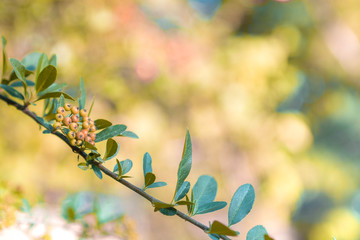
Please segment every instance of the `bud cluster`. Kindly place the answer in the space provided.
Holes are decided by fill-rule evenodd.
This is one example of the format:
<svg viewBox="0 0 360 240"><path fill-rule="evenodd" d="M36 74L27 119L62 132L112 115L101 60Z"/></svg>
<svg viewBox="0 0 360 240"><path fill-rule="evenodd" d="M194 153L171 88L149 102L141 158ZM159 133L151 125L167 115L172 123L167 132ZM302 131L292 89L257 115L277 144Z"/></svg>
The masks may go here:
<svg viewBox="0 0 360 240"><path fill-rule="evenodd" d="M67 103L62 107L58 107L56 113L55 118L56 122L53 124L54 130L60 130L67 136L72 146L82 146L84 143L84 141L88 142L93 145L95 144L96 133L95 135L96 128L93 121L88 117L88 113L86 109L81 109L79 112L79 108L68 103ZM66 135L63 129L67 129L69 130ZM66 114L69 110L70 114Z"/></svg>

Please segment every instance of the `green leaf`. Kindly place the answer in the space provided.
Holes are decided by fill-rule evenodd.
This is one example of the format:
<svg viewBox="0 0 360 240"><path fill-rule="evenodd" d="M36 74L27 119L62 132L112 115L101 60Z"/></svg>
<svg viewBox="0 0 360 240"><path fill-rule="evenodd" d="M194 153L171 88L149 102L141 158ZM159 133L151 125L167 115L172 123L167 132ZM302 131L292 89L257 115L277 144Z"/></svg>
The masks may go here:
<svg viewBox="0 0 360 240"><path fill-rule="evenodd" d="M66 99L70 99L70 100L74 101L74 100L71 96L64 92L50 92L48 93L47 93L43 95L42 95L37 99L35 100L38 101L42 99L51 98L58 98L63 94Z"/></svg>
<svg viewBox="0 0 360 240"><path fill-rule="evenodd" d="M83 170L87 170L89 168L87 163L81 162L83 163L79 163L78 166L79 168Z"/></svg>
<svg viewBox="0 0 360 240"><path fill-rule="evenodd" d="M110 138L107 141L106 146L106 150L103 159L104 161L109 160L117 155L117 154L119 150L119 145L114 139Z"/></svg>
<svg viewBox="0 0 360 240"><path fill-rule="evenodd" d="M203 175L199 177L192 190L193 192L193 202L195 202L194 208L193 211L193 215L199 214L198 213L198 209L204 205L213 202L216 196L217 192L217 183L215 179L211 176L205 175Z"/></svg>
<svg viewBox="0 0 360 240"><path fill-rule="evenodd" d="M206 232L209 234L215 234L231 236L237 236L238 234L239 233L231 229L227 226L216 220L211 224L210 230Z"/></svg>
<svg viewBox="0 0 360 240"><path fill-rule="evenodd" d="M129 159L127 159L120 162L120 163L122 170L122 174L120 175L124 175L129 172L132 168L133 164L131 160ZM118 165L114 165L116 166L114 167L113 172L118 172Z"/></svg>
<svg viewBox="0 0 360 240"><path fill-rule="evenodd" d="M53 129L52 125L50 124L44 119L40 117L36 116L35 118L48 130L52 131Z"/></svg>
<svg viewBox="0 0 360 240"><path fill-rule="evenodd" d="M0 83L0 87L4 89L6 92L12 96L21 100L24 100L24 96L22 94L12 87L7 85L1 84Z"/></svg>
<svg viewBox="0 0 360 240"><path fill-rule="evenodd" d="M126 130L127 127L125 125L119 124L118 125L114 125L107 128L103 130L97 134L96 133L96 138L95 142L100 142L116 136L122 133Z"/></svg>
<svg viewBox="0 0 360 240"><path fill-rule="evenodd" d="M59 98L59 106L62 107L65 105L65 99L63 94L61 94Z"/></svg>
<svg viewBox="0 0 360 240"><path fill-rule="evenodd" d="M27 70L34 71L36 70L36 67L39 59L41 55L39 52L34 52L27 54L22 60L21 62L25 67Z"/></svg>
<svg viewBox="0 0 360 240"><path fill-rule="evenodd" d="M227 204L226 202L222 201L215 201L217 202L212 202L205 204L202 205L198 207L196 214L203 214L216 211L221 209L225 207Z"/></svg>
<svg viewBox="0 0 360 240"><path fill-rule="evenodd" d="M170 216L174 216L176 213L177 212L175 208L171 207L172 208L163 208L159 209L159 213L160 211L163 215Z"/></svg>
<svg viewBox="0 0 360 240"><path fill-rule="evenodd" d="M251 211L255 198L255 192L253 186L250 184L245 184L241 186L240 186L234 194L231 201L228 213L228 225L230 226L239 222Z"/></svg>
<svg viewBox="0 0 360 240"><path fill-rule="evenodd" d="M265 234L264 237L265 240L275 240L268 235L268 234ZM335 240L336 240L336 239L335 238Z"/></svg>
<svg viewBox="0 0 360 240"><path fill-rule="evenodd" d="M179 201L175 203L177 204L175 205L186 205L186 206L190 205L194 205L194 203L190 201Z"/></svg>
<svg viewBox="0 0 360 240"><path fill-rule="evenodd" d="M38 78L40 73L48 64L48 59L46 55L47 54L42 53L39 58L38 61L36 69L36 76L35 78L37 82L38 80Z"/></svg>
<svg viewBox="0 0 360 240"><path fill-rule="evenodd" d="M35 83L35 89L37 93L38 93L44 90L49 87L55 82L57 74L57 72L56 68L52 65L48 65L41 71Z"/></svg>
<svg viewBox="0 0 360 240"><path fill-rule="evenodd" d="M83 79L82 77L80 80L80 90L81 94L79 100L79 108L80 110L85 108L86 100L86 93L84 84Z"/></svg>
<svg viewBox="0 0 360 240"><path fill-rule="evenodd" d="M136 139L140 139L139 138L134 132L130 131L127 131L123 132L124 133L117 135L119 136L132 138Z"/></svg>
<svg viewBox="0 0 360 240"><path fill-rule="evenodd" d="M118 180L121 178L122 174L122 168L120 163L118 159L116 159L117 164L114 168L113 172L116 172L117 170L118 173L117 181ZM117 169L116 168L117 166Z"/></svg>
<svg viewBox="0 0 360 240"><path fill-rule="evenodd" d="M143 174L145 179L146 174L149 172L151 173L152 171L152 159L149 153L147 152L146 152L143 157Z"/></svg>
<svg viewBox="0 0 360 240"><path fill-rule="evenodd" d="M183 198L184 198L187 193L189 192L190 188L190 182L186 181L181 185L181 186L177 192L176 192L174 200L176 201L174 202L177 202Z"/></svg>
<svg viewBox="0 0 360 240"><path fill-rule="evenodd" d="M97 166L93 165L92 164L92 169L96 175L99 179L102 179L102 172L101 171Z"/></svg>
<svg viewBox="0 0 360 240"><path fill-rule="evenodd" d="M249 230L248 234L247 232L246 240L265 240L265 235L267 235L267 232L265 228L261 225L258 225Z"/></svg>
<svg viewBox="0 0 360 240"><path fill-rule="evenodd" d="M93 145L88 142L85 141L85 147L86 149L97 150L97 148Z"/></svg>
<svg viewBox="0 0 360 240"><path fill-rule="evenodd" d="M170 204L158 201L154 201L153 200L152 205L155 209L154 210L156 211L163 208L170 208L174 206L173 204Z"/></svg>
<svg viewBox="0 0 360 240"><path fill-rule="evenodd" d="M97 130L100 130L111 126L113 124L109 121L104 119L98 119L94 121L94 124Z"/></svg>
<svg viewBox="0 0 360 240"><path fill-rule="evenodd" d="M158 182L156 182L148 186L147 189L154 188L162 187L167 185L167 183L162 181Z"/></svg>
<svg viewBox="0 0 360 240"><path fill-rule="evenodd" d="M23 87L23 82L21 81L16 81L12 83L8 86L15 87ZM26 80L27 86L35 86L35 83L34 82L30 80Z"/></svg>
<svg viewBox="0 0 360 240"><path fill-rule="evenodd" d="M57 58L56 54L53 54L49 60L49 64L54 66L55 68L57 65Z"/></svg>
<svg viewBox="0 0 360 240"><path fill-rule="evenodd" d="M27 93L27 85L25 77L25 72L26 70L23 64L17 60L13 58L10 58L10 62L13 67L17 77L23 82L25 96Z"/></svg>
<svg viewBox="0 0 360 240"><path fill-rule="evenodd" d="M37 94L39 97L48 93L57 92L61 91L67 84L66 83L56 84L58 83L53 83L51 86L46 89L42 91Z"/></svg>
<svg viewBox="0 0 360 240"><path fill-rule="evenodd" d="M18 78L15 71L13 70L10 75L9 80L9 82L11 82L18 79L22 82L24 82ZM27 69L25 69L25 79L26 81L26 77L32 74L33 72ZM23 86L22 84L21 86Z"/></svg>
<svg viewBox="0 0 360 240"><path fill-rule="evenodd" d="M88 117L90 117L91 112L95 101L95 97L94 97L92 102L88 113Z"/></svg>
<svg viewBox="0 0 360 240"><path fill-rule="evenodd" d="M2 61L3 59L2 64L3 62L2 67L2 73L1 78L2 80L2 75L3 77L6 72L7 64L7 58L5 49L6 43L7 42L5 38L2 36L1 35L2 43L2 59L3 57Z"/></svg>
<svg viewBox="0 0 360 240"><path fill-rule="evenodd" d="M192 148L190 135L189 131L187 131L182 157L182 159L179 165L177 176L178 176L175 194L176 194L182 185L186 178L189 174L191 169L192 159Z"/></svg>
<svg viewBox="0 0 360 240"><path fill-rule="evenodd" d="M21 211L28 213L32 212L31 211L31 207L30 204L28 200L24 198L22 198L22 204Z"/></svg>
<svg viewBox="0 0 360 240"><path fill-rule="evenodd" d="M146 173L145 177L145 181L144 188L148 188L147 187L155 182L156 176L151 172L147 172L149 173Z"/></svg>

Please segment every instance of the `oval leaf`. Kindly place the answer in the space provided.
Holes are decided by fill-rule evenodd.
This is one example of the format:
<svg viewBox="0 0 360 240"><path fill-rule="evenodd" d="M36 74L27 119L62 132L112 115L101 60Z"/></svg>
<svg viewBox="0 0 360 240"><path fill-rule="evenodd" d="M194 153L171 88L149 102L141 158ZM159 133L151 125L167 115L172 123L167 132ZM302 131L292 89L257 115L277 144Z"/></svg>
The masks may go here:
<svg viewBox="0 0 360 240"><path fill-rule="evenodd" d="M14 69L16 75L18 79L19 79L24 82L25 82L25 71L26 71L25 67L21 62L16 59L12 58L10 58L10 62Z"/></svg>
<svg viewBox="0 0 360 240"><path fill-rule="evenodd" d="M210 229L206 232L209 234L215 234L231 236L237 236L238 234L239 233L231 229L227 226L218 221L215 220L211 225Z"/></svg>
<svg viewBox="0 0 360 240"><path fill-rule="evenodd" d="M261 225L258 225L254 227L247 233L246 240L265 240L265 235L267 235L267 232L265 228Z"/></svg>
<svg viewBox="0 0 360 240"><path fill-rule="evenodd" d="M145 188L147 188L147 187L155 182L156 177L153 173L149 172L147 174L146 172L145 179Z"/></svg>
<svg viewBox="0 0 360 240"><path fill-rule="evenodd" d="M225 207L227 204L226 202L222 201L215 201L217 202L212 202L207 204L201 205L197 210L196 214L203 214L216 211L221 209Z"/></svg>
<svg viewBox="0 0 360 240"><path fill-rule="evenodd" d="M186 178L189 174L191 169L192 159L192 150L191 139L189 131L187 130L184 146L183 150L182 159L179 165L177 176L178 176L175 194L179 190Z"/></svg>
<svg viewBox="0 0 360 240"><path fill-rule="evenodd" d="M228 222L229 226L230 226L237 223L243 219L251 210L255 199L255 192L253 186L250 184L245 184L241 186L240 186L235 193L232 198L229 209L228 214Z"/></svg>
<svg viewBox="0 0 360 240"><path fill-rule="evenodd" d="M51 86L46 89L42 91L37 94L40 97L48 93L56 92L60 92L67 84L66 83L56 84L58 83L53 83Z"/></svg>
<svg viewBox="0 0 360 240"><path fill-rule="evenodd" d="M175 202L177 202L183 198L184 198L187 193L189 192L190 188L190 182L186 181L185 181L176 193L174 198Z"/></svg>
<svg viewBox="0 0 360 240"><path fill-rule="evenodd" d="M143 157L143 172L144 178L148 172L152 172L152 159L149 153L147 152L146 152Z"/></svg>
<svg viewBox="0 0 360 240"><path fill-rule="evenodd" d="M128 131L126 131L121 134L119 136L132 138L136 139L140 139L139 138L134 132Z"/></svg>
<svg viewBox="0 0 360 240"><path fill-rule="evenodd" d="M14 81L14 82L9 85L9 86L14 87L23 87L23 82L21 81ZM35 84L34 82L30 80L26 80L27 86L34 86Z"/></svg>
<svg viewBox="0 0 360 240"><path fill-rule="evenodd" d="M175 208L171 207L172 208L163 208L159 209L159 213L160 211L163 215L170 216L174 216L176 213L177 212Z"/></svg>
<svg viewBox="0 0 360 240"><path fill-rule="evenodd" d="M98 142L103 141L116 136L120 134L125 131L127 127L125 125L119 124L118 125L114 125L107 128L97 134L96 133L96 138L95 142Z"/></svg>
<svg viewBox="0 0 360 240"><path fill-rule="evenodd" d="M96 175L99 179L102 179L102 172L101 171L97 166L93 165L92 164L92 169Z"/></svg>
<svg viewBox="0 0 360 240"><path fill-rule="evenodd" d="M55 68L57 65L57 57L55 53L54 56L53 54L49 60L49 64L54 66Z"/></svg>
<svg viewBox="0 0 360 240"><path fill-rule="evenodd" d="M24 100L24 96L22 94L12 87L7 85L1 84L0 83L0 87L4 89L7 93L14 97L19 99Z"/></svg>
<svg viewBox="0 0 360 240"><path fill-rule="evenodd" d="M35 83L35 89L37 93L44 90L49 87L55 82L57 74L57 72L56 68L52 65L48 65L41 71Z"/></svg>
<svg viewBox="0 0 360 240"><path fill-rule="evenodd" d="M162 181L160 182L156 182L152 184L147 187L148 189L151 188L156 188L166 186L167 184L168 183Z"/></svg>
<svg viewBox="0 0 360 240"><path fill-rule="evenodd" d="M100 130L111 126L113 124L109 121L104 119L98 119L94 121L95 126L97 130Z"/></svg>
<svg viewBox="0 0 360 240"><path fill-rule="evenodd" d="M86 149L97 150L97 148L93 145L88 142L85 141L85 147Z"/></svg>
<svg viewBox="0 0 360 240"><path fill-rule="evenodd" d="M116 141L111 138L110 137L107 141L105 154L103 159L104 161L109 160L117 155L117 154L119 150L119 145Z"/></svg>
<svg viewBox="0 0 360 240"><path fill-rule="evenodd" d="M131 160L129 159L127 159L122 161L121 160L120 165L122 169L122 174L120 175L123 175L129 172L132 168L133 164ZM118 170L118 165L115 165L113 172L117 172Z"/></svg>
<svg viewBox="0 0 360 240"><path fill-rule="evenodd" d="M195 203L193 211L193 215L197 214L199 208L209 203L213 202L216 196L217 192L217 183L215 179L211 176L205 175L203 175L199 177L192 190L193 192L193 202Z"/></svg>

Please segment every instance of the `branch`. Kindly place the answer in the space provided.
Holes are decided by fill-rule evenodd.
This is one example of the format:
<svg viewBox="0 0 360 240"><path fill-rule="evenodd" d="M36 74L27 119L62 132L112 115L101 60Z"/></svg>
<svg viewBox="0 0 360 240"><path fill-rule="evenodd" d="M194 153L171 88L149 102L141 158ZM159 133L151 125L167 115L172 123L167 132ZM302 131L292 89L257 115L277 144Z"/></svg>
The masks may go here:
<svg viewBox="0 0 360 240"><path fill-rule="evenodd" d="M155 201L163 202L150 195L143 190L139 188L127 181L123 179L117 179L117 175L105 167L99 162L94 161L90 163L96 166L105 174L112 178L116 181L140 195L152 203ZM15 107L31 118L37 123L42 126L45 127L37 118L38 116L33 112L29 110L27 105L22 105L12 100L1 94L0 95L0 99L7 103L7 104ZM180 211L176 209L176 215L181 218L188 222L205 231L209 230L209 227L197 221L191 217ZM73 151L73 152L77 153L86 160L87 159L87 155L84 151L77 147L71 145L69 140L65 136L59 132L51 132L51 134L55 135L65 142ZM232 240L224 235L219 235L220 238L226 240Z"/></svg>

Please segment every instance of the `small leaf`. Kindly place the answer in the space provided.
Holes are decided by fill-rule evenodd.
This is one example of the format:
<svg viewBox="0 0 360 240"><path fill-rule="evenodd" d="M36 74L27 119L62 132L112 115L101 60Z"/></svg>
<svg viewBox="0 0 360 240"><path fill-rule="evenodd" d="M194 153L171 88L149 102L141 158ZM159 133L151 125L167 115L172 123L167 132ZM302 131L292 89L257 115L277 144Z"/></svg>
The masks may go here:
<svg viewBox="0 0 360 240"><path fill-rule="evenodd" d="M46 89L42 91L37 94L39 97L48 93L54 92L58 92L62 90L67 84L66 83L56 84L58 83L53 83L51 86Z"/></svg>
<svg viewBox="0 0 360 240"><path fill-rule="evenodd" d="M163 215L170 216L174 216L176 214L177 210L175 208L171 207L172 208L163 208L159 209L159 213L160 211Z"/></svg>
<svg viewBox="0 0 360 240"><path fill-rule="evenodd" d="M148 188L147 187L155 182L156 177L153 173L149 172L147 174L146 172L145 179L145 183L144 188Z"/></svg>
<svg viewBox="0 0 360 240"><path fill-rule="evenodd" d="M258 225L249 230L248 234L247 232L246 240L265 240L265 235L267 235L267 232L265 228L261 225Z"/></svg>
<svg viewBox="0 0 360 240"><path fill-rule="evenodd" d="M42 99L51 98L59 98L61 95L62 93L66 99L70 99L70 100L74 101L74 100L71 96L66 93L62 92L51 92L47 93L43 95L42 95L37 99L35 100L38 101Z"/></svg>
<svg viewBox="0 0 360 240"><path fill-rule="evenodd" d="M129 172L132 168L133 164L131 160L129 159L127 159L120 162L120 163L122 170L122 175L124 175ZM118 172L118 165L115 165L114 170L113 168L113 172Z"/></svg>
<svg viewBox="0 0 360 240"><path fill-rule="evenodd" d="M21 100L24 100L24 96L22 94L12 87L7 85L1 84L0 83L0 87L4 89L6 92L12 96Z"/></svg>
<svg viewBox="0 0 360 240"><path fill-rule="evenodd" d="M193 215L199 214L198 213L198 209L207 204L213 202L216 196L217 192L217 183L215 179L211 176L205 175L203 175L199 177L192 190L193 192L193 202L195 202L193 213Z"/></svg>
<svg viewBox="0 0 360 240"><path fill-rule="evenodd" d="M56 68L52 65L48 65L41 71L35 83L35 89L37 93L42 91L49 87L55 82L57 74L57 72Z"/></svg>
<svg viewBox="0 0 360 240"><path fill-rule="evenodd" d="M122 168L120 163L118 159L116 159L117 164L114 168L113 172L116 172L117 170L118 174L117 180L119 180L121 178L122 174Z"/></svg>
<svg viewBox="0 0 360 240"><path fill-rule="evenodd" d="M146 152L143 157L143 171L144 179L145 177L148 172L152 172L152 159L149 153L147 152Z"/></svg>
<svg viewBox="0 0 360 240"><path fill-rule="evenodd" d="M79 108L80 110L85 108L86 98L85 86L84 85L83 78L80 78L80 90L81 94L79 100Z"/></svg>
<svg viewBox="0 0 360 240"><path fill-rule="evenodd" d="M97 130L100 130L111 126L113 124L109 121L104 119L98 119L94 121L94 124Z"/></svg>
<svg viewBox="0 0 360 240"><path fill-rule="evenodd" d="M61 94L59 98L59 106L62 107L65 105L65 99L63 94Z"/></svg>
<svg viewBox="0 0 360 240"><path fill-rule="evenodd" d="M24 65L16 59L12 58L10 58L10 62L14 69L15 73L18 78L19 79L24 82L25 82L25 70L26 70Z"/></svg>
<svg viewBox="0 0 360 240"><path fill-rule="evenodd" d="M111 138L110 137L107 141L106 146L106 150L103 159L104 161L109 160L117 155L119 150L119 145L116 141Z"/></svg>
<svg viewBox="0 0 360 240"><path fill-rule="evenodd" d="M86 149L97 150L97 148L93 145L90 143L86 141L85 142L85 147Z"/></svg>
<svg viewBox="0 0 360 240"><path fill-rule="evenodd" d="M238 234L239 233L231 229L227 226L216 220L211 224L210 230L206 232L209 234L215 234L231 236L237 236Z"/></svg>
<svg viewBox="0 0 360 240"><path fill-rule="evenodd" d="M174 206L173 204L169 204L162 202L158 201L154 201L153 200L152 205L155 209L155 211L156 211L163 208L170 208Z"/></svg>
<svg viewBox="0 0 360 240"><path fill-rule="evenodd" d="M216 211L221 209L225 207L227 204L226 202L222 201L218 201L214 202L211 202L200 206L197 210L196 214L203 214Z"/></svg>
<svg viewBox="0 0 360 240"><path fill-rule="evenodd" d="M86 163L82 162L84 163L80 163L79 162L78 167L83 170L87 170L89 168L87 164L88 163Z"/></svg>
<svg viewBox="0 0 360 240"><path fill-rule="evenodd" d="M56 54L53 54L49 60L49 64L54 66L55 68L57 65L57 58Z"/></svg>
<svg viewBox="0 0 360 240"><path fill-rule="evenodd" d="M37 82L38 80L38 78L40 73L48 64L48 59L45 53L42 53L39 58L38 61L36 69L36 76L35 78Z"/></svg>
<svg viewBox="0 0 360 240"><path fill-rule="evenodd" d="M23 87L23 82L21 81L14 81L14 82L9 85L9 86L14 87ZM26 80L27 86L35 86L35 83L34 82L30 80Z"/></svg>
<svg viewBox="0 0 360 240"><path fill-rule="evenodd" d="M103 130L97 134L96 133L96 138L95 142L98 142L103 141L116 136L120 134L125 131L127 127L125 125L119 124L118 125L114 125L107 128Z"/></svg>
<svg viewBox="0 0 360 240"><path fill-rule="evenodd" d="M102 172L101 171L97 166L93 165L92 164L92 169L96 175L99 179L102 179Z"/></svg>
<svg viewBox="0 0 360 240"><path fill-rule="evenodd" d="M7 42L5 38L2 36L1 35L2 45L2 72L1 79L2 77L6 73L7 63L7 58L5 49L6 43Z"/></svg>
<svg viewBox="0 0 360 240"><path fill-rule="evenodd" d="M147 189L154 188L162 187L167 185L167 183L162 181L158 182L156 182L148 186Z"/></svg>
<svg viewBox="0 0 360 240"><path fill-rule="evenodd" d="M121 134L117 136L119 136L132 138L136 139L140 139L139 138L134 132L130 131L126 131Z"/></svg>
<svg viewBox="0 0 360 240"><path fill-rule="evenodd" d="M175 203L177 204L175 205L188 205L186 206L190 205L194 205L194 203L190 201L179 201Z"/></svg>
<svg viewBox="0 0 360 240"><path fill-rule="evenodd" d="M190 188L190 182L186 181L185 181L176 193L174 199L176 203L178 201L185 197L185 195L189 192Z"/></svg>
<svg viewBox="0 0 360 240"><path fill-rule="evenodd" d="M13 70L10 75L9 80L9 82L11 82L18 79L22 82L24 82L18 78L15 71ZM27 69L25 69L25 79L26 81L26 77L33 73L33 72ZM22 84L21 86L23 86Z"/></svg>
<svg viewBox="0 0 360 240"><path fill-rule="evenodd" d="M175 194L177 194L176 193L182 185L186 178L189 174L191 169L192 159L192 148L190 135L189 131L187 131L184 146L182 157L182 159L179 165L177 176L178 176Z"/></svg>
<svg viewBox="0 0 360 240"><path fill-rule="evenodd" d="M254 189L251 184L245 184L241 186L240 186L234 194L231 201L228 213L228 222L229 226L230 226L239 222L251 211L255 198L255 193Z"/></svg>

